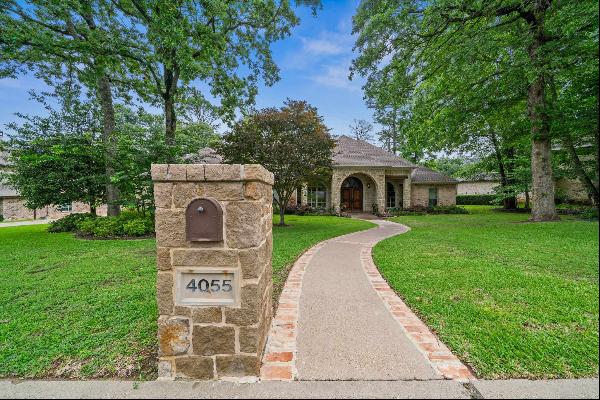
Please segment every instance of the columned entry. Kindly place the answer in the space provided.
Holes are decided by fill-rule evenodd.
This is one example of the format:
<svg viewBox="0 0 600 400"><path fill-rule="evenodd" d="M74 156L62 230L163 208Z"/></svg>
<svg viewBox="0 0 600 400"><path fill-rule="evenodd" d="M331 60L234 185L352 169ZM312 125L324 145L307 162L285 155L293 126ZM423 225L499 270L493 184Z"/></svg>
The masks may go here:
<svg viewBox="0 0 600 400"><path fill-rule="evenodd" d="M353 177L347 177L342 184L341 194L342 200L342 205L345 210L352 211L363 211L363 185L360 179Z"/></svg>

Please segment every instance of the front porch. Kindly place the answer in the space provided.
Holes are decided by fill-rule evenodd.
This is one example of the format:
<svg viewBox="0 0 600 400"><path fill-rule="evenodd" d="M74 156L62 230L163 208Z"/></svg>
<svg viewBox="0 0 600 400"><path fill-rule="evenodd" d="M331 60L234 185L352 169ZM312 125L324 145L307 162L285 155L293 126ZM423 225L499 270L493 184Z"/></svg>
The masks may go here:
<svg viewBox="0 0 600 400"><path fill-rule="evenodd" d="M306 186L302 188L301 195L297 197L297 202L316 208L332 208L336 211L359 213L370 213L379 212L391 207L400 208L411 208L411 169L395 168L334 168L330 183L320 187Z"/></svg>

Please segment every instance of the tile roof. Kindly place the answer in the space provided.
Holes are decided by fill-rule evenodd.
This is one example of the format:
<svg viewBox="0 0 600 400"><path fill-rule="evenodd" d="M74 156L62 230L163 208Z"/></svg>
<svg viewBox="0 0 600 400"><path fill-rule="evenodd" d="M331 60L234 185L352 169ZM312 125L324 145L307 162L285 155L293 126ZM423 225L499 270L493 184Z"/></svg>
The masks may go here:
<svg viewBox="0 0 600 400"><path fill-rule="evenodd" d="M342 135L336 139L336 144L333 155L333 165L338 166L392 167L415 168L416 166L408 161L385 150L364 141L358 140Z"/></svg>
<svg viewBox="0 0 600 400"><path fill-rule="evenodd" d="M412 171L411 178L412 183L459 183L456 179L450 177L444 174L430 169L425 167L419 167Z"/></svg>

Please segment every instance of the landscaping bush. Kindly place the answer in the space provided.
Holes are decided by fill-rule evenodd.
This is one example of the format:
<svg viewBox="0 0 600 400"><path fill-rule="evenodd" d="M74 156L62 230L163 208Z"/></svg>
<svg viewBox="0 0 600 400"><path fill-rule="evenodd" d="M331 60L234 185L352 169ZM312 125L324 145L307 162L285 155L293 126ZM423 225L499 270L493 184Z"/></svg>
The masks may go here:
<svg viewBox="0 0 600 400"><path fill-rule="evenodd" d="M456 195L456 205L491 205L495 204L496 196L492 194L486 195Z"/></svg>
<svg viewBox="0 0 600 400"><path fill-rule="evenodd" d="M428 213L431 214L469 214L468 210L465 209L465 208L454 205L450 206L436 206L430 209L428 209Z"/></svg>
<svg viewBox="0 0 600 400"><path fill-rule="evenodd" d="M108 238L128 236L138 237L148 235L154 233L154 218L152 214L145 215L131 211L124 211L119 216L113 217L101 217L83 220L77 224L77 231L80 235L101 238Z"/></svg>
<svg viewBox="0 0 600 400"><path fill-rule="evenodd" d="M48 227L48 232L54 233L65 232L73 232L77 230L78 223L91 219L96 218L96 216L90 213L75 213L66 216L58 220L51 222Z"/></svg>
<svg viewBox="0 0 600 400"><path fill-rule="evenodd" d="M588 220L592 220L596 221L599 220L599 215L598 208L591 208L585 211L584 211L578 215L578 218Z"/></svg>
<svg viewBox="0 0 600 400"><path fill-rule="evenodd" d="M4 220L4 218L2 214L0 214L0 222L3 222Z"/></svg>
<svg viewBox="0 0 600 400"><path fill-rule="evenodd" d="M285 214L291 215L308 216L339 216L343 217L350 216L346 213L341 212L339 214L333 207L325 208L314 208L308 205L298 205L294 206L288 206L285 210Z"/></svg>
<svg viewBox="0 0 600 400"><path fill-rule="evenodd" d="M407 209L400 208L394 207L386 209L386 214L375 214L382 217L397 216L414 216L432 214L469 214L468 210L467 210L462 207L451 205L453 206L437 206L429 208L421 206L417 206Z"/></svg>

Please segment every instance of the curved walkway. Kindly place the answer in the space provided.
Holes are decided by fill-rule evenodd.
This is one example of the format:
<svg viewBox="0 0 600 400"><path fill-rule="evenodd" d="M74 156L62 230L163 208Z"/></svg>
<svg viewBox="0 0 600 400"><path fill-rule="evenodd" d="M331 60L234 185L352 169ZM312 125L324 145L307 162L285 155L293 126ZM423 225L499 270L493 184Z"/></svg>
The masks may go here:
<svg viewBox="0 0 600 400"><path fill-rule="evenodd" d="M262 379L296 380L410 380L467 379L472 377L468 370L427 328L408 308L380 276L371 259L371 249L378 241L409 231L404 225L381 220L374 220L378 227L321 242L303 255L294 265L281 296L280 305L270 330L262 371Z"/></svg>

